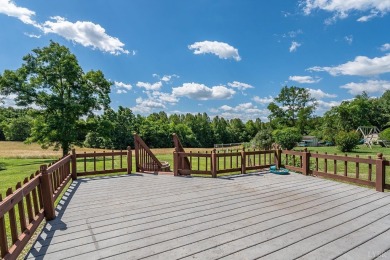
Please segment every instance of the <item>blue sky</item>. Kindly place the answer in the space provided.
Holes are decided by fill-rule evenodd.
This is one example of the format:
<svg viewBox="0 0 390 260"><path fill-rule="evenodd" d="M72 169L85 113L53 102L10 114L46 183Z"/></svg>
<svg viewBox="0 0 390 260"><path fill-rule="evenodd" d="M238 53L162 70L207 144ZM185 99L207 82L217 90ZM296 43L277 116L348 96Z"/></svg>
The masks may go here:
<svg viewBox="0 0 390 260"><path fill-rule="evenodd" d="M334 105L351 98L365 90L370 96L377 97L390 87L390 0L305 0L301 1L285 0L265 1L247 0L126 0L62 1L0 0L0 71L19 68L23 57L34 48L48 46L50 39L66 46L76 55L84 71L100 69L113 84L111 93L112 107L125 106L140 114L145 115L163 110L169 114L206 112L211 117L218 115L227 118L239 117L244 120L259 118L267 122L268 111L266 107L285 85L307 88L318 101L319 106L316 113L320 115ZM5 105L13 105L13 96L5 97Z"/></svg>

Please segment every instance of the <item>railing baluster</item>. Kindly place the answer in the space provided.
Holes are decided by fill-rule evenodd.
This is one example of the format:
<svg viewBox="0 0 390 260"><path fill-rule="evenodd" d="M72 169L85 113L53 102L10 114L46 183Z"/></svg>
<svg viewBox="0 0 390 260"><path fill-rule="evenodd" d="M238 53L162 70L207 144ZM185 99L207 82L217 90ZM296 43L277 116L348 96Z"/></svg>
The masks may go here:
<svg viewBox="0 0 390 260"><path fill-rule="evenodd" d="M35 188L31 191L32 195L34 210L34 214L37 215L38 215L40 209L39 206L37 194L37 190L39 186ZM31 181L34 177L34 175L31 175L30 178Z"/></svg>
<svg viewBox="0 0 390 260"><path fill-rule="evenodd" d="M344 162L344 176L347 176L348 172L348 164L347 157ZM345 154L345 158L346 157L349 155Z"/></svg>
<svg viewBox="0 0 390 260"><path fill-rule="evenodd" d="M372 179L372 164L369 164L368 167L368 180L371 181ZM368 159L372 159L372 157L370 156L368 156Z"/></svg>
<svg viewBox="0 0 390 260"><path fill-rule="evenodd" d="M112 154L112 158L111 157L112 161L112 169L114 169L114 155ZM112 150L112 153L115 153L114 152L114 150ZM122 167L121 166L121 168L122 168Z"/></svg>
<svg viewBox="0 0 390 260"><path fill-rule="evenodd" d="M32 206L31 199L30 191L26 196L26 205L28 217L28 223L31 223L32 222L34 218ZM29 181L27 177L26 177L23 182L23 184L27 184Z"/></svg>
<svg viewBox="0 0 390 260"><path fill-rule="evenodd" d="M334 160L334 166L333 164L334 170L334 174L337 174L337 160ZM338 155L336 153L333 155Z"/></svg>
<svg viewBox="0 0 390 260"><path fill-rule="evenodd" d="M0 216L0 257L2 258L7 254L8 250L8 246L7 235L6 231L5 218L4 216ZM0 202L2 202L2 194L0 194Z"/></svg>
<svg viewBox="0 0 390 260"><path fill-rule="evenodd" d="M26 217L24 207L24 198L22 198L18 203L19 219L20 223L20 227L21 233L27 228L26 221ZM21 182L18 182L16 186L16 189L20 189L22 186Z"/></svg>
<svg viewBox="0 0 390 260"><path fill-rule="evenodd" d="M10 228L11 233L12 243L15 243L18 239L17 223L16 218L15 209L13 206L13 208L9 210L9 214ZM13 192L12 193L12 188L9 188L6 193L7 196L11 195Z"/></svg>
<svg viewBox="0 0 390 260"><path fill-rule="evenodd" d="M328 168L327 165L328 167L328 162L326 157L325 156L324 163L324 172L327 173L328 172ZM327 152L325 152L325 155L327 155Z"/></svg>
<svg viewBox="0 0 390 260"><path fill-rule="evenodd" d="M105 172L106 168L106 164L105 155L105 151L103 151L103 169Z"/></svg>
<svg viewBox="0 0 390 260"><path fill-rule="evenodd" d="M359 162L357 161L355 166L356 168L355 167L356 171L356 178L359 179ZM359 155L356 155L356 158L359 159Z"/></svg>

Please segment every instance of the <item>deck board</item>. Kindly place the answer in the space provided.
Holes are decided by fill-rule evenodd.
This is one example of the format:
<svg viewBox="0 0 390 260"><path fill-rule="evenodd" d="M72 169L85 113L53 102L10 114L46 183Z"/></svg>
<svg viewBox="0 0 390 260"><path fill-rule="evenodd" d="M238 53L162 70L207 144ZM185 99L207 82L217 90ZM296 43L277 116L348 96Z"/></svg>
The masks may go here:
<svg viewBox="0 0 390 260"><path fill-rule="evenodd" d="M300 257L304 259L331 259L335 257L346 259L371 259L378 255L387 256L390 245L390 197L388 193L380 193L373 190L337 182L294 174L283 176L263 173L242 176L219 178L186 178L137 174L124 176L83 179L74 181L57 208L57 218L47 224L35 243L27 258L44 259L101 259L105 258L122 259L219 259L292 259Z"/></svg>

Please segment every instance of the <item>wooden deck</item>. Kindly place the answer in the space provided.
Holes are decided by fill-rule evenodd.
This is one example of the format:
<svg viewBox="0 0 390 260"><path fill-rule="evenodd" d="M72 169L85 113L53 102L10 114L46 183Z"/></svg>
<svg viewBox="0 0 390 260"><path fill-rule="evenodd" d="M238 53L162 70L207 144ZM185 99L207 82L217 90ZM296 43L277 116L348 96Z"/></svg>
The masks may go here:
<svg viewBox="0 0 390 260"><path fill-rule="evenodd" d="M390 259L390 194L377 192L373 190L313 177L307 177L296 174L281 176L270 174L256 174L226 178L191 178L133 174L129 176L81 179L73 183L57 209L58 217L46 225L27 258L48 259L99 259L103 258L124 259L237 259L335 259Z"/></svg>

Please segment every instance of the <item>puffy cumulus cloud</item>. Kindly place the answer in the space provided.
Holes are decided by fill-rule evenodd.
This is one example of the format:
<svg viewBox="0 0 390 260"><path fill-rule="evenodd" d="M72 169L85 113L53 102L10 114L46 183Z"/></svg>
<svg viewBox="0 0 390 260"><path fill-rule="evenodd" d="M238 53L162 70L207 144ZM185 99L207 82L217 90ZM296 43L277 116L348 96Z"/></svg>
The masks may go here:
<svg viewBox="0 0 390 260"><path fill-rule="evenodd" d="M246 83L238 82L239 81L234 81L229 83L228 82L228 86L233 87L231 88L236 88L242 91L242 90L251 89L249 88L254 88L253 86Z"/></svg>
<svg viewBox="0 0 390 260"><path fill-rule="evenodd" d="M0 0L0 13L7 15L11 17L14 17L26 24L33 25L39 28L40 26L33 19L34 15L35 17L35 12L26 8L17 6L13 1L9 0Z"/></svg>
<svg viewBox="0 0 390 260"><path fill-rule="evenodd" d="M255 120L253 119L259 118L263 120L266 120L269 113L267 109L260 109L256 106L254 105L250 102L246 103L243 103L238 105L234 107L226 105L224 105L218 108L211 109L210 111L216 115L224 117L226 119L240 118L244 121L251 120L249 119Z"/></svg>
<svg viewBox="0 0 390 260"><path fill-rule="evenodd" d="M310 76L290 76L289 79L291 81L293 81L304 84L317 83L322 79L318 78L314 78Z"/></svg>
<svg viewBox="0 0 390 260"><path fill-rule="evenodd" d="M390 0L325 0L302 0L300 4L303 8L304 13L308 15L314 11L312 10L322 10L330 12L334 14L331 18L327 19L325 23L329 24L334 22L338 19L343 19L348 17L349 13L358 11L359 12L366 12L367 14L360 17L357 21L361 22L365 22L377 16L383 15L387 14L390 10Z"/></svg>
<svg viewBox="0 0 390 260"><path fill-rule="evenodd" d="M122 88L127 90L131 90L132 89L132 85L131 84L127 84L122 82L114 81L114 86L118 88Z"/></svg>
<svg viewBox="0 0 390 260"><path fill-rule="evenodd" d="M302 46L301 45L301 44L295 41L294 40L291 44L290 49L289 47L289 52L293 52L297 51L298 47Z"/></svg>
<svg viewBox="0 0 390 260"><path fill-rule="evenodd" d="M357 83L351 82L340 87L348 90L349 93L355 95L360 94L364 91L368 93L378 93L383 94L386 90L390 90L390 81L382 80L370 80L361 83Z"/></svg>
<svg viewBox="0 0 390 260"><path fill-rule="evenodd" d="M181 87L172 88L172 95L179 97L184 96L192 99L199 100L203 100L224 99L229 99L237 92L224 86L218 86L208 87L203 84L195 83L184 83Z"/></svg>
<svg viewBox="0 0 390 260"><path fill-rule="evenodd" d="M177 97L172 94L168 93L165 93L157 91L154 91L150 93L149 91L148 96L154 100L157 99L164 103L169 103L174 104L178 102L180 100Z"/></svg>
<svg viewBox="0 0 390 260"><path fill-rule="evenodd" d="M390 50L390 44L388 43L384 44L380 47L381 52L382 51L386 51Z"/></svg>
<svg viewBox="0 0 390 260"><path fill-rule="evenodd" d="M171 80L171 79L176 78L180 78L179 76L175 74L169 75L163 75L161 78L161 76L157 74L153 74L152 76L159 79L160 80L167 83L172 81Z"/></svg>
<svg viewBox="0 0 390 260"><path fill-rule="evenodd" d="M135 113L146 114L150 113L155 109L160 109L158 110L165 109L166 109L166 106L159 100L155 100L149 97L150 98L145 99L141 97L140 97L136 99L136 106L131 108Z"/></svg>
<svg viewBox="0 0 390 260"><path fill-rule="evenodd" d="M332 94L326 93L320 89L312 89L308 88L307 90L308 90L311 96L312 97L318 100L318 99L327 98L334 98L338 96L334 94Z"/></svg>
<svg viewBox="0 0 390 260"><path fill-rule="evenodd" d="M241 57L240 57L237 49L224 42L212 41L205 41L201 42L196 42L188 46L189 50L194 50L194 54L205 54L209 53L213 54L217 56L221 59L229 59L231 58L237 61L241 61Z"/></svg>
<svg viewBox="0 0 390 260"><path fill-rule="evenodd" d="M137 82L136 86L141 88L145 88L147 90L159 90L162 86L162 82L160 81L157 82L152 84L153 83L143 82Z"/></svg>
<svg viewBox="0 0 390 260"><path fill-rule="evenodd" d="M44 22L42 30L45 34L52 33L59 35L63 37L68 40L72 41L86 47L91 47L94 49L98 49L101 51L116 55L123 54L135 54L134 52L130 52L124 48L124 44L118 38L108 35L103 27L98 24L93 23L88 21L78 21L74 23L69 21L62 17L57 16L51 18L51 20Z"/></svg>
<svg viewBox="0 0 390 260"><path fill-rule="evenodd" d="M317 66L307 69L310 71L317 71L315 72L323 71L327 72L333 76L344 75L364 76L368 76L377 75L390 72L390 53L382 57L369 58L365 56L357 56L354 60L337 66L331 67L321 67Z"/></svg>
<svg viewBox="0 0 390 260"><path fill-rule="evenodd" d="M256 96L251 99L257 103L264 105L266 105L274 101L274 98L272 96L261 98L258 96Z"/></svg>
<svg viewBox="0 0 390 260"><path fill-rule="evenodd" d="M340 105L342 101L328 101L318 100L316 101L317 107L316 114L321 115L325 112L330 110L333 107L338 106Z"/></svg>

